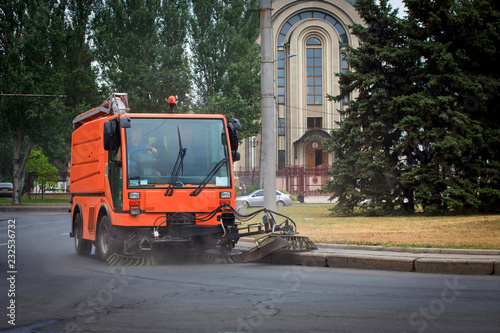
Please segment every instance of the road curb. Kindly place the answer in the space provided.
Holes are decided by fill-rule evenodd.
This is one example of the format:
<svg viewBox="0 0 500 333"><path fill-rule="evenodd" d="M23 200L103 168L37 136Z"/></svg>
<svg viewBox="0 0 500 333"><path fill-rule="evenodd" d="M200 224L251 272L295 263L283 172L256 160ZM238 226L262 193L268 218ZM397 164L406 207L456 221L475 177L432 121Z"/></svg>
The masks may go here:
<svg viewBox="0 0 500 333"><path fill-rule="evenodd" d="M259 261L259 262L277 265L296 265L303 266L359 269L423 273L444 274L479 275L500 275L500 256L493 255L485 259L483 254L476 258L472 255L462 258L453 258L439 257L425 258L417 257L409 253L403 253L400 255L394 255L390 252L377 252L373 254L355 253L343 253L339 251L332 253L323 252L324 249L320 249L308 252L300 252L285 250L278 251Z"/></svg>
<svg viewBox="0 0 500 333"><path fill-rule="evenodd" d="M326 257L328 266L334 268L350 268L359 269L380 270L397 271L410 272L414 271L414 260L411 258L403 258L388 256L382 257L347 255L330 255Z"/></svg>
<svg viewBox="0 0 500 333"><path fill-rule="evenodd" d="M423 258L415 260L415 271L423 273L450 274L477 275L490 275L494 274L494 261L477 259L472 261L463 259L444 259L434 258L432 259Z"/></svg>
<svg viewBox="0 0 500 333"><path fill-rule="evenodd" d="M493 274L496 275L500 275L500 258L497 262L496 259L493 263Z"/></svg>

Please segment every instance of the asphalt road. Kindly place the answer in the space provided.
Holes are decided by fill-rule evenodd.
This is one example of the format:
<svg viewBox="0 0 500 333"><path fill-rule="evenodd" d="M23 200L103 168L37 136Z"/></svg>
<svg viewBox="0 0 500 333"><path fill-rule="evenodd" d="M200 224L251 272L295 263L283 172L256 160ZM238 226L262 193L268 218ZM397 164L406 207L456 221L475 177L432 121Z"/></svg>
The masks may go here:
<svg viewBox="0 0 500 333"><path fill-rule="evenodd" d="M500 325L500 276L467 276L393 272L258 264L207 264L179 261L144 267L112 267L102 262L94 255L84 257L75 255L73 239L68 238L70 214L59 212L0 212L0 313L0 330L10 329L14 332L318 332L497 332ZM9 257L9 240L15 240L15 264L11 267L13 257Z"/></svg>

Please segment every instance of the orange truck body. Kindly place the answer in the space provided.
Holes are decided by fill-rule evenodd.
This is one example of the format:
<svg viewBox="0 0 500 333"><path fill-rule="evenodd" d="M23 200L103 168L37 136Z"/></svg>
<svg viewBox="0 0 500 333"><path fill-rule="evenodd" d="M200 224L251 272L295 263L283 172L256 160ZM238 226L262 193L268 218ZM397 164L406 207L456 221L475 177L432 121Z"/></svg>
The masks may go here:
<svg viewBox="0 0 500 333"><path fill-rule="evenodd" d="M104 245L95 252L107 251L106 243L113 244L112 249L132 253L142 247L179 241L190 242L212 238L213 245L224 234L222 214L231 225L231 214L216 212L217 208L223 205L235 206L235 188L232 164L235 152L230 130L231 126L223 115L176 114L172 113L160 114L131 113L99 114L99 110L93 109L75 119L72 140L70 190L72 194L72 220L70 237L75 237L75 245L79 254L89 254L92 243L97 249L99 238ZM135 238L134 242L129 240L131 233ZM105 260L107 256L101 253L101 257Z"/></svg>

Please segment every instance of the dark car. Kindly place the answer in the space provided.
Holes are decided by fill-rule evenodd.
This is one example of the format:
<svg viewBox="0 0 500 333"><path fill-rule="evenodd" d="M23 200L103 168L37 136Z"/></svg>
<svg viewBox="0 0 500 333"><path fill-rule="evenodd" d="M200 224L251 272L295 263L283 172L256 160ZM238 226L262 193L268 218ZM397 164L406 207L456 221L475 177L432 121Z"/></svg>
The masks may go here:
<svg viewBox="0 0 500 333"><path fill-rule="evenodd" d="M12 197L13 193L13 184L8 182L3 182L1 183L0 184L0 197Z"/></svg>

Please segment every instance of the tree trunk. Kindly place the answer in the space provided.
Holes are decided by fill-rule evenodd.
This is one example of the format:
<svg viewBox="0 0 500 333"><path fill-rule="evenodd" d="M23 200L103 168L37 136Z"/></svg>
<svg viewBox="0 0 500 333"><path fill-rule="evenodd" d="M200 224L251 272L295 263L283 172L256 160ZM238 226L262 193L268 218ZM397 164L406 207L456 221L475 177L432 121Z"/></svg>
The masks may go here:
<svg viewBox="0 0 500 333"><path fill-rule="evenodd" d="M22 191L24 183L26 166L28 161L30 152L34 145L35 144L28 139L27 148L22 160L20 160L21 151L24 137L22 130L18 130L13 133L13 160L12 164L13 170L13 188L12 205L21 205L21 199Z"/></svg>
<svg viewBox="0 0 500 333"><path fill-rule="evenodd" d="M414 192L413 189L407 188L409 189L405 189L403 193L404 196L408 201L404 203L403 207L406 212L412 214L415 212Z"/></svg>

